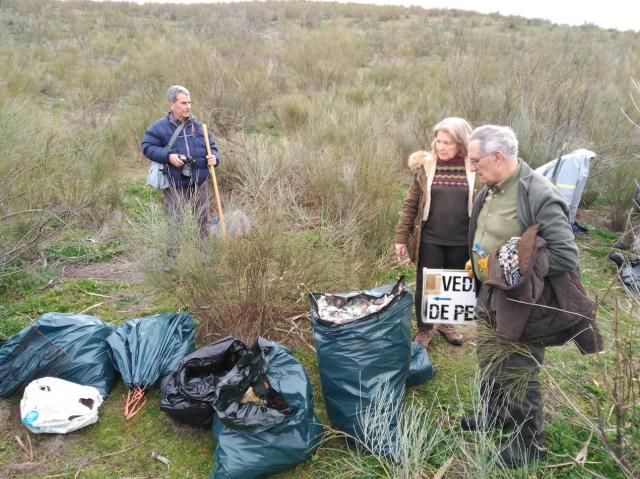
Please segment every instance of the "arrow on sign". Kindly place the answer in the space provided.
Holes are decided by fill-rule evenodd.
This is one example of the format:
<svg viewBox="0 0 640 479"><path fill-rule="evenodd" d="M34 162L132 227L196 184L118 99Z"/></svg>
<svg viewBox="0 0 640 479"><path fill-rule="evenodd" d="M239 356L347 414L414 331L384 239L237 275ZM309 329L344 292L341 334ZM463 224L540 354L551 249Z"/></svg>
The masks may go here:
<svg viewBox="0 0 640 479"><path fill-rule="evenodd" d="M438 296L431 298L431 299L439 301L451 301L451 298L449 297L439 297Z"/></svg>

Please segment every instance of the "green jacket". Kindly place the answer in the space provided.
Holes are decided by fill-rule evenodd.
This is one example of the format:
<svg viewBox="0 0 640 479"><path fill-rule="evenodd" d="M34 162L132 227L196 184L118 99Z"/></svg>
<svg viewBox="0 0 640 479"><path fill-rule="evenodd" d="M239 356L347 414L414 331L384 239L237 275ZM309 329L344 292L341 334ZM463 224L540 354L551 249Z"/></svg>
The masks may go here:
<svg viewBox="0 0 640 479"><path fill-rule="evenodd" d="M578 271L578 250L569 220L569 214L567 204L550 181L534 171L524 161L520 160L522 164L518 184L518 194L517 213L519 225L522 232L534 224L539 224L538 234L546 241L546 245L549 255L549 275ZM469 257L472 257L471 249L477 226L477 219L489 189L486 185L479 193L474 203L470 218L469 235Z"/></svg>

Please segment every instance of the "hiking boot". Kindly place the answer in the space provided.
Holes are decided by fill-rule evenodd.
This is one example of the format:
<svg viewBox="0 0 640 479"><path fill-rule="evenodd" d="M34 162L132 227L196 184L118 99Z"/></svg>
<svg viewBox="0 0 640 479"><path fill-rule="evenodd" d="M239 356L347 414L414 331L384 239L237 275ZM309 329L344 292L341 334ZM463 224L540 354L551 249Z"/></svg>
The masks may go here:
<svg viewBox="0 0 640 479"><path fill-rule="evenodd" d="M460 421L460 426L462 430L467 431L484 431L488 429L492 428L487 418L482 416L472 415L464 416Z"/></svg>
<svg viewBox="0 0 640 479"><path fill-rule="evenodd" d="M580 225L576 222L575 222L570 226L572 226L572 230L574 234L574 235L578 233L588 233L588 229Z"/></svg>
<svg viewBox="0 0 640 479"><path fill-rule="evenodd" d="M513 441L500 451L500 457L503 463L507 468L512 469L543 459L547 454L545 447L539 447L535 444L523 445L517 444L518 441Z"/></svg>
<svg viewBox="0 0 640 479"><path fill-rule="evenodd" d="M433 339L434 331L433 329L420 329L417 334L415 338L415 342L416 342L421 346L426 349L429 345L432 339Z"/></svg>
<svg viewBox="0 0 640 479"><path fill-rule="evenodd" d="M463 338L456 330L452 325L448 324L441 324L437 326L437 330L446 340L446 341L455 346L461 346L463 343Z"/></svg>
<svg viewBox="0 0 640 479"><path fill-rule="evenodd" d="M482 415L469 415L463 417L460 421L460 426L462 430L469 431L486 431L490 429L503 428L512 424L508 421L506 421L496 418L490 417L486 417Z"/></svg>
<svg viewBox="0 0 640 479"><path fill-rule="evenodd" d="M620 268L623 266L626 260L622 253L618 251L613 251L608 255L609 259L616 263L617 267Z"/></svg>

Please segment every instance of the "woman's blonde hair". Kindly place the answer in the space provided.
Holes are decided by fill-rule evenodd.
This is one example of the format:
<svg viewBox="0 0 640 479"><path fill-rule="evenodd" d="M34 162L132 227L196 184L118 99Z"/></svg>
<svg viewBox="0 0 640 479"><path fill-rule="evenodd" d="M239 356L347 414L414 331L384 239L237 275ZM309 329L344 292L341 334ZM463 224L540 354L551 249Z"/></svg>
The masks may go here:
<svg viewBox="0 0 640 479"><path fill-rule="evenodd" d="M453 138L457 145L459 150L459 156L463 158L467 158L467 149L470 136L472 132L472 127L465 119L457 117L449 117L440 121L434 126L432 131L434 138L431 144L433 156L436 157L436 135L441 131L448 134Z"/></svg>

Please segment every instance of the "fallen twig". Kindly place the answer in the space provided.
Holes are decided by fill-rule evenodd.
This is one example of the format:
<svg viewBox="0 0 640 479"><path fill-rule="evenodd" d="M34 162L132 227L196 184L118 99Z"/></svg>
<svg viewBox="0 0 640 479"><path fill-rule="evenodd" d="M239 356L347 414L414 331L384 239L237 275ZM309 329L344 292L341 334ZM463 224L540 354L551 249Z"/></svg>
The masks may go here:
<svg viewBox="0 0 640 479"><path fill-rule="evenodd" d="M541 308L552 310L574 315L589 320L593 318L578 313L550 306L539 304L518 300L511 298L507 298L507 300L516 303L527 305L532 307L536 307Z"/></svg>
<svg viewBox="0 0 640 479"><path fill-rule="evenodd" d="M52 279L48 281L47 284L39 288L39 291L42 291L46 289L55 285L56 281L55 279Z"/></svg>
<svg viewBox="0 0 640 479"><path fill-rule="evenodd" d="M106 301L102 301L104 302L100 302L88 307L80 312L80 314L83 314L87 312L92 309L96 308L106 303Z"/></svg>
<svg viewBox="0 0 640 479"><path fill-rule="evenodd" d="M78 478L82 469L91 462L96 460L105 458L124 453L132 450L148 442L149 442L150 438L146 440L141 442L137 444L121 450L114 452L101 455L95 456L86 460L83 464L80 465L74 476L74 479Z"/></svg>
<svg viewBox="0 0 640 479"><path fill-rule="evenodd" d="M287 321L292 322L303 318L307 318L309 317L309 313L303 313L285 319L284 321Z"/></svg>
<svg viewBox="0 0 640 479"><path fill-rule="evenodd" d="M168 470L170 467L170 460L165 457L159 454L154 451L151 452L151 457L156 460L166 465Z"/></svg>
<svg viewBox="0 0 640 479"><path fill-rule="evenodd" d="M88 295L94 296L111 299L117 299L112 296L97 293L93 293L82 289L80 289L81 292Z"/></svg>
<svg viewBox="0 0 640 479"><path fill-rule="evenodd" d="M27 438L28 448L27 446L18 435L14 436L15 439L21 449L26 453L29 458L29 462L33 462L33 449L32 445L30 441L29 435L27 432Z"/></svg>
<svg viewBox="0 0 640 479"><path fill-rule="evenodd" d="M454 457L451 457L445 461L433 477L433 479L442 479L450 467L454 460Z"/></svg>
<svg viewBox="0 0 640 479"><path fill-rule="evenodd" d="M584 466L584 464L601 464L601 462L595 461L587 461L583 464L579 464L574 461L569 461L567 462L542 465L539 467L546 468L557 468L569 466L575 466L577 465ZM597 475L594 477L603 477L605 476L601 476Z"/></svg>
<svg viewBox="0 0 640 479"><path fill-rule="evenodd" d="M308 343L306 339L305 339L303 335L300 331L296 331L298 335L304 343L306 345L315 353L317 352L315 347Z"/></svg>

